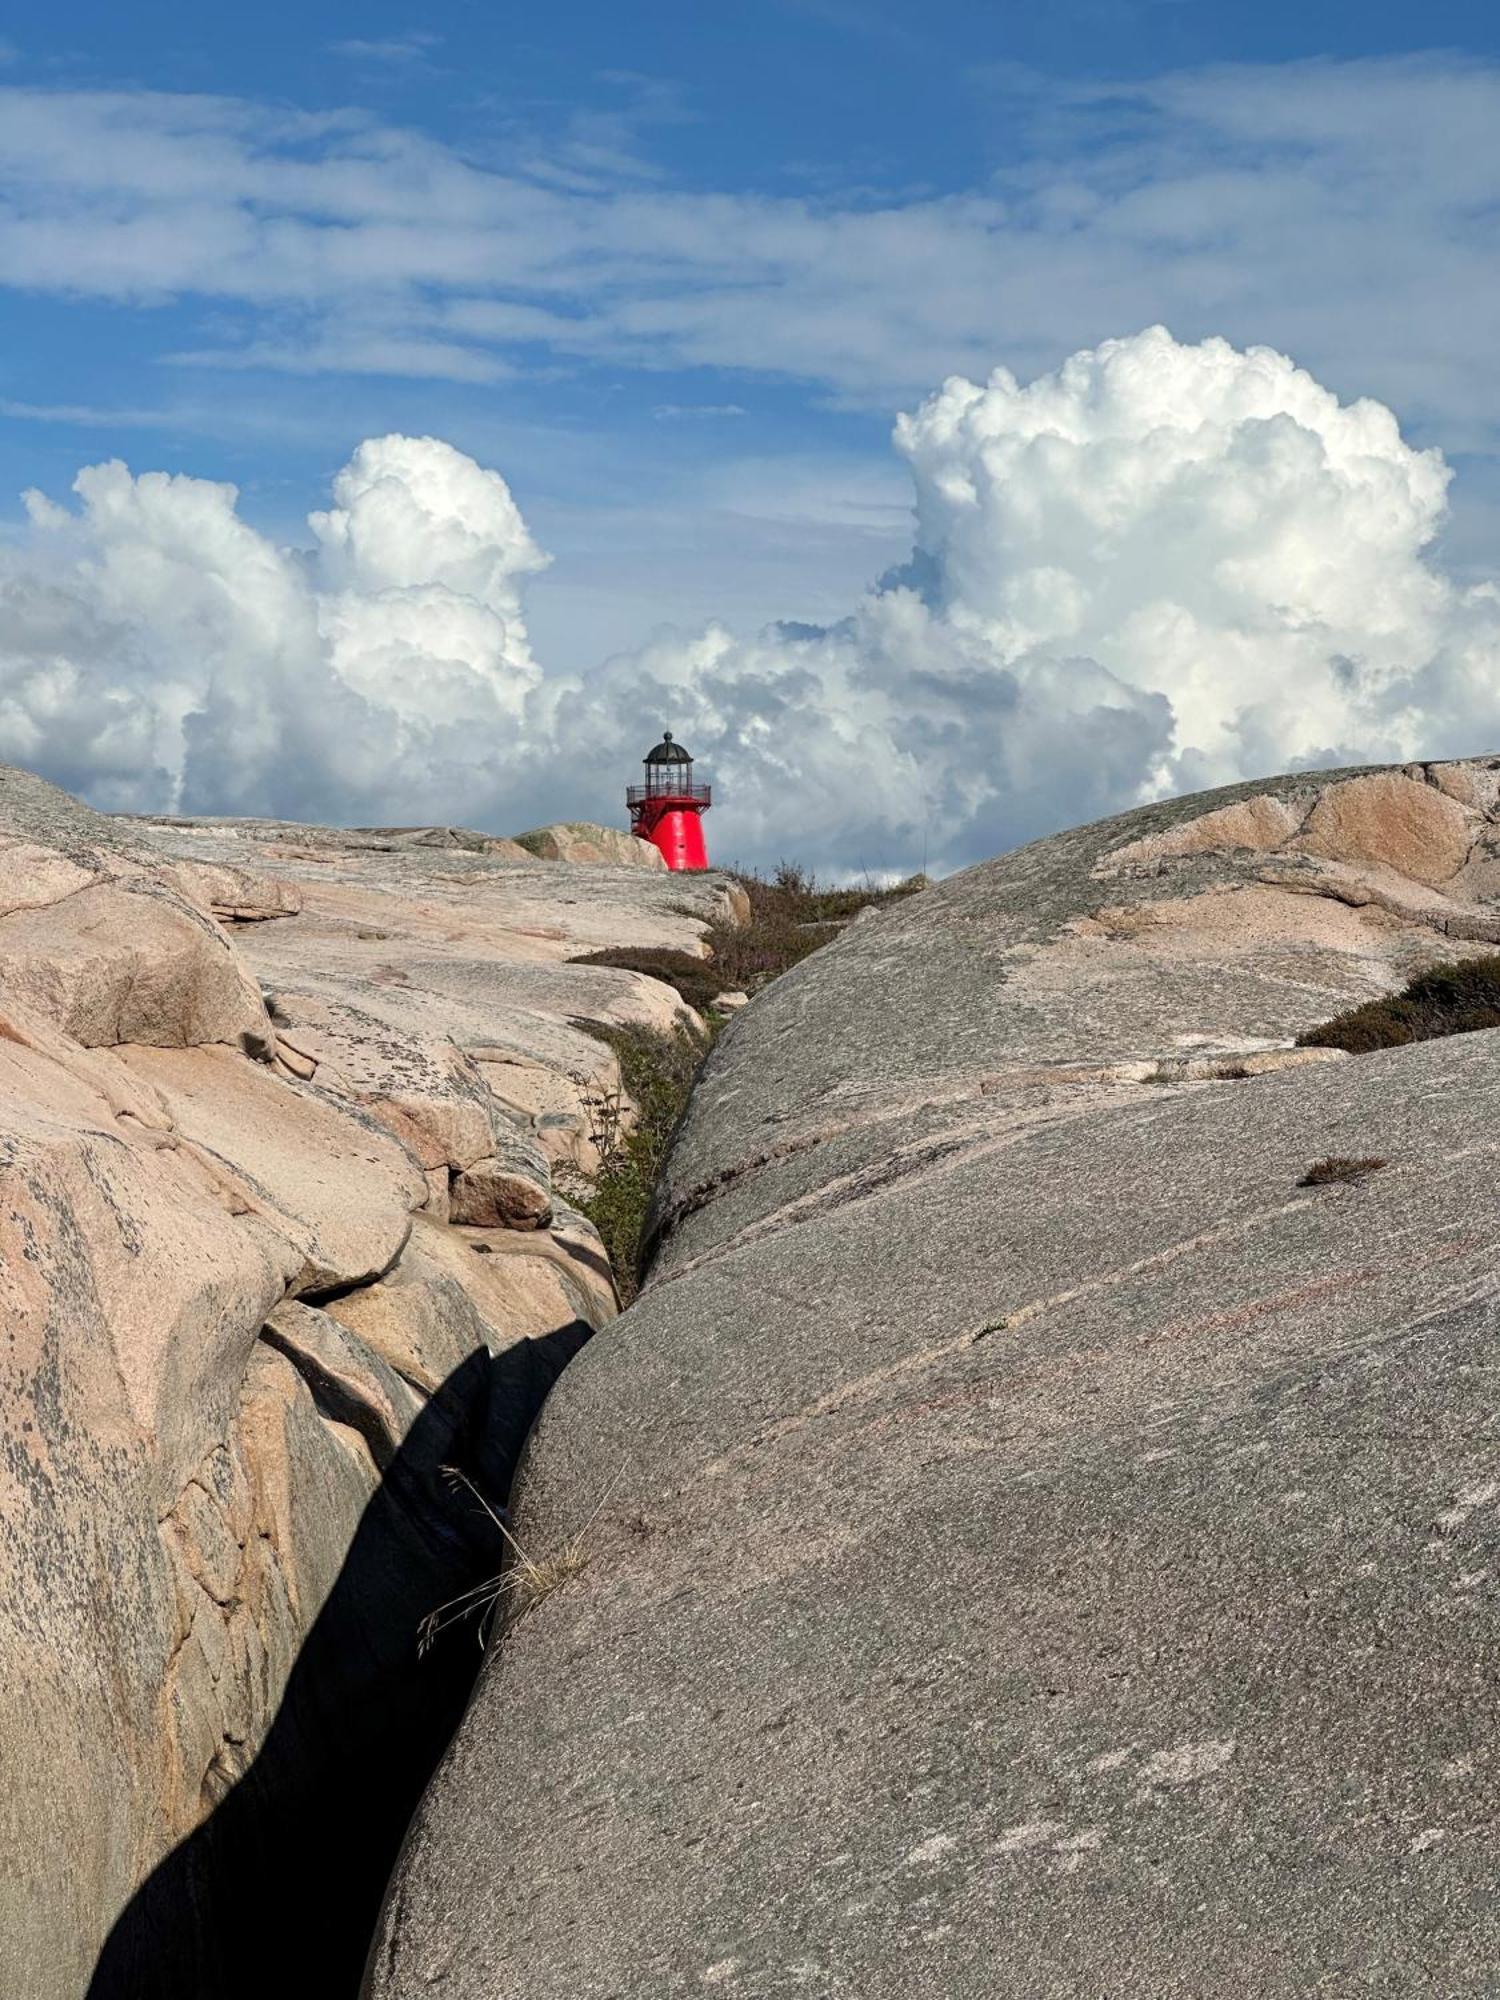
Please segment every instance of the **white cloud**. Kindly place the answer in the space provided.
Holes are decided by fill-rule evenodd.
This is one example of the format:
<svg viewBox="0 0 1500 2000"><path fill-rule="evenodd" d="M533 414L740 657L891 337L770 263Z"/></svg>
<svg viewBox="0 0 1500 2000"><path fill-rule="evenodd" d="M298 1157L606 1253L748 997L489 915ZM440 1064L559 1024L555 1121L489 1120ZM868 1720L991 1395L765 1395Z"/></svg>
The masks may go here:
<svg viewBox="0 0 1500 2000"><path fill-rule="evenodd" d="M170 418L160 409L121 406L105 407L82 404L36 404L0 398L0 416L17 421L92 427L161 429L169 424Z"/></svg>
<svg viewBox="0 0 1500 2000"><path fill-rule="evenodd" d="M521 147L520 163L525 175L539 183L578 194L601 194L620 183L651 182L665 179L661 169L644 154L642 137L649 128L694 122L675 83L630 71L599 72L594 81L621 94L621 102L613 109L577 107L570 110L562 130Z"/></svg>
<svg viewBox="0 0 1500 2000"><path fill-rule="evenodd" d="M431 51L442 44L444 37L420 30L378 39L355 38L337 41L328 45L330 52L359 61L403 66L423 63Z"/></svg>
<svg viewBox="0 0 1500 2000"><path fill-rule="evenodd" d="M612 816L635 759L663 723L688 742L719 789L713 829L720 854L768 861L783 852L836 868L953 864L1154 794L1308 763L1472 751L1500 738L1500 588L1459 585L1434 565L1430 547L1444 517L1448 472L1439 454L1406 445L1389 410L1369 401L1345 405L1277 352L1177 342L1159 328L1082 353L1026 386L1001 368L983 386L954 377L896 429L915 488L913 557L829 627L774 625L747 639L713 623L693 635L667 629L581 678L546 672L531 656L521 590L544 562L503 480L438 440L391 437L366 442L339 476L308 553L278 549L238 518L234 488L105 465L79 475L76 512L32 495L30 538L0 558L0 755L41 769L105 805L272 812L361 820L458 819L506 830L545 816Z"/></svg>
<svg viewBox="0 0 1500 2000"><path fill-rule="evenodd" d="M358 814L386 798L408 802L420 817L439 814L450 797L477 803L513 754L528 695L539 684L521 613L520 579L545 564L501 479L436 439L369 440L334 481L334 507L310 519L316 546L309 555L277 548L238 518L234 487L105 464L79 474L77 513L29 493L32 535L0 559L0 755L45 771L106 806Z"/></svg>
<svg viewBox="0 0 1500 2000"><path fill-rule="evenodd" d="M655 420L668 422L743 418L748 414L744 407L735 403L701 404L664 403L653 406L652 415Z"/></svg>
<svg viewBox="0 0 1500 2000"><path fill-rule="evenodd" d="M384 375L485 384L508 379L517 371L498 354L451 341L408 337L346 327L321 332L308 341L256 341L241 347L181 351L162 358L178 365L195 368L268 371L310 375Z"/></svg>
<svg viewBox="0 0 1500 2000"><path fill-rule="evenodd" d="M998 347L1026 369L1044 368L1112 328L1163 319L1185 334L1274 339L1340 386L1379 394L1465 449L1493 449L1500 418L1489 384L1500 319L1490 217L1500 172L1500 66L1449 56L1214 68L1120 83L1064 86L1012 74L987 81L999 172L949 196L789 195L675 187L642 152L641 132L682 111L660 87L637 83L634 105L514 140L506 167L357 111L314 115L238 100L146 92L0 91L0 281L32 290L152 305L175 300L237 303L261 366L380 366L475 380L522 348L567 363L728 369L799 377L882 408L955 371L982 372ZM380 357L346 334L379 311ZM289 312L306 320L304 340L276 337Z"/></svg>

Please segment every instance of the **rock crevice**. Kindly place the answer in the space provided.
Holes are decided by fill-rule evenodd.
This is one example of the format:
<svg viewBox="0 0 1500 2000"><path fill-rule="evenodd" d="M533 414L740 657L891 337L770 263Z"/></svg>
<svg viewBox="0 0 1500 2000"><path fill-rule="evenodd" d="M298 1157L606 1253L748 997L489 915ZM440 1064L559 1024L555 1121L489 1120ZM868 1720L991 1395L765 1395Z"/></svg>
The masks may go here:
<svg viewBox="0 0 1500 2000"><path fill-rule="evenodd" d="M541 1398L569 1357L617 1310L608 1264L590 1227L550 1187L555 1128L493 1092L471 1048L545 1078L553 1115L611 1077L612 1056L588 1023L670 1024L681 1011L671 990L631 973L568 966L569 953L618 943L690 948L727 899L716 877L683 885L648 869L538 861L503 841L368 836L253 822L110 821L21 772L0 771L0 1650L10 1694L0 1732L0 1928L29 2000L255 1993L294 1975L321 1992L352 1991L404 1818L462 1703L476 1653L471 1632L419 1662L420 1619L501 1559L494 1524L454 1498L441 1469L451 1462L499 1498Z"/></svg>
<svg viewBox="0 0 1500 2000"><path fill-rule="evenodd" d="M1492 1455L1500 1036L1481 1033L1325 1062L1296 1055L1298 1033L1496 935L1499 758L1307 774L1161 804L1032 845L880 911L769 987L723 1033L695 1091L658 1195L655 1265L640 1299L558 1384L529 1446L513 1507L524 1547L588 1539L588 1566L501 1634L399 1864L367 1977L371 2000L440 1987L457 2000L704 1992L989 2000L989 1995L1486 1991L1500 1942L1483 1831L1500 1813L1488 1711L1500 1529ZM1381 1159L1357 1182L1301 1186L1317 1161Z"/></svg>

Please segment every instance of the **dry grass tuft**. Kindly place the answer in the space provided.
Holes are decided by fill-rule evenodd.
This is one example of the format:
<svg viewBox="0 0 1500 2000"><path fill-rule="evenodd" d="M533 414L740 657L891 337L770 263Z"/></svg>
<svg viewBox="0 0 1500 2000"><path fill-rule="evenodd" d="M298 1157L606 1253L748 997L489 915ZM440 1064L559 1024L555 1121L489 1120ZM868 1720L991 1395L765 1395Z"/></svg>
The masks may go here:
<svg viewBox="0 0 1500 2000"><path fill-rule="evenodd" d="M1384 1158L1373 1156L1357 1157L1328 1157L1312 1165L1298 1182L1299 1186L1308 1187L1357 1182L1385 1167L1388 1163Z"/></svg>
<svg viewBox="0 0 1500 2000"><path fill-rule="evenodd" d="M521 1554L518 1568L506 1573L512 1584L512 1598L519 1616L551 1595L588 1566L589 1553L580 1534L566 1541L555 1551L537 1562Z"/></svg>
<svg viewBox="0 0 1500 2000"><path fill-rule="evenodd" d="M426 1654L441 1632L471 1615L478 1615L478 1642L483 1648L494 1613L503 1606L513 1618L520 1618L588 1567L587 1534L598 1514L597 1506L582 1530L539 1559L533 1559L514 1536L506 1510L492 1505L468 1476L457 1467L441 1468L451 1487L468 1491L499 1531L513 1558L503 1570L450 1600L426 1616L418 1628L418 1655Z"/></svg>

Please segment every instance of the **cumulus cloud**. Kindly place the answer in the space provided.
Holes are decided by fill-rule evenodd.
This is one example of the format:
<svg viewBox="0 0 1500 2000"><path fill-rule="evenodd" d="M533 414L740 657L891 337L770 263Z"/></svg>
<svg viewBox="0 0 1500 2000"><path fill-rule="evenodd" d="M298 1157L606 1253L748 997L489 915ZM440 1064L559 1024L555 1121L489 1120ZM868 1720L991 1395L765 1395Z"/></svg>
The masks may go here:
<svg viewBox="0 0 1500 2000"><path fill-rule="evenodd" d="M0 750L111 806L379 820L459 820L507 831L548 816L616 816L620 784L662 723L686 739L717 786L716 849L750 861L791 854L831 867L952 865L1150 796L1306 764L1471 751L1500 736L1500 590L1457 585L1432 560L1450 476L1440 454L1407 446L1389 409L1368 401L1345 405L1280 353L1216 340L1185 346L1157 328L1083 352L1028 385L998 368L983 385L954 377L895 428L914 487L914 551L832 626L660 633L580 680L545 672L527 641L522 589L545 561L502 478L435 439L372 439L344 467L303 551L278 549L239 518L233 487L104 465L80 473L71 509L32 494L30 535L0 561Z"/></svg>
<svg viewBox="0 0 1500 2000"><path fill-rule="evenodd" d="M545 564L503 480L439 440L392 437L365 442L335 480L331 509L311 516L312 551L280 550L241 519L233 486L151 472L135 477L118 461L84 470L75 482L76 510L28 493L31 535L0 560L0 755L31 765L112 808L357 815L387 801L423 816L495 796L495 780L522 735L527 698L540 684L521 613L521 580Z"/></svg>

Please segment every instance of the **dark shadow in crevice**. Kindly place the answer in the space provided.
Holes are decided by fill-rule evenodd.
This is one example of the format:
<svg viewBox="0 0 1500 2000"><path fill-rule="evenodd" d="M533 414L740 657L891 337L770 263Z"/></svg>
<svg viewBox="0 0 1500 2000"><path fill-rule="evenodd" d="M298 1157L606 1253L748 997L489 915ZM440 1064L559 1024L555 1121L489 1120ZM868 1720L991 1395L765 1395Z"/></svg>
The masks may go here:
<svg viewBox="0 0 1500 2000"><path fill-rule="evenodd" d="M264 2000L306 1994L337 2000L356 1996L384 1891L410 1817L463 1712L481 1657L474 1618L461 1621L419 1659L416 1638L422 1617L502 1568L503 1540L480 1506L454 1487L442 1468L459 1467L487 1499L505 1500L525 1438L549 1388L592 1331L579 1319L540 1339L522 1341L495 1358L478 1351L452 1372L415 1421L366 1508L334 1588L302 1645L263 1749L206 1820L158 1865L116 1921L89 1984L88 2000Z"/></svg>

